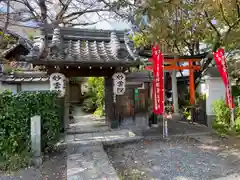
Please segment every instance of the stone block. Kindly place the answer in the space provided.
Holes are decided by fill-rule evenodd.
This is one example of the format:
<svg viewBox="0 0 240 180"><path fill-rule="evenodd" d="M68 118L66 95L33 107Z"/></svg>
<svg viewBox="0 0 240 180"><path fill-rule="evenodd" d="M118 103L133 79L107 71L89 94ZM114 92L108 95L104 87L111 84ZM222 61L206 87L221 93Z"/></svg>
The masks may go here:
<svg viewBox="0 0 240 180"><path fill-rule="evenodd" d="M81 134L75 135L75 136L74 140L77 141L90 140L94 139L93 138L92 133L89 133L85 134Z"/></svg>
<svg viewBox="0 0 240 180"><path fill-rule="evenodd" d="M36 166L40 166L41 162L42 164L41 153L41 117L36 115L31 118L31 148L33 155L33 162Z"/></svg>

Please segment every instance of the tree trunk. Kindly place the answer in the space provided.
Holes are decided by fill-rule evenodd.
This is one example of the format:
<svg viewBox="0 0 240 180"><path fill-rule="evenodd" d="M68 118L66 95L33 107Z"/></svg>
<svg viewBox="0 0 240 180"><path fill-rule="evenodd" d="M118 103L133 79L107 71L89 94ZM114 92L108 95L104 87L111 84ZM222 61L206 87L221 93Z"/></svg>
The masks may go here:
<svg viewBox="0 0 240 180"><path fill-rule="evenodd" d="M10 5L10 0L8 0L7 3L7 11L5 24L3 29L2 34L0 38L0 44L2 44L4 37L5 33L6 34L8 27L9 23L9 19Z"/></svg>

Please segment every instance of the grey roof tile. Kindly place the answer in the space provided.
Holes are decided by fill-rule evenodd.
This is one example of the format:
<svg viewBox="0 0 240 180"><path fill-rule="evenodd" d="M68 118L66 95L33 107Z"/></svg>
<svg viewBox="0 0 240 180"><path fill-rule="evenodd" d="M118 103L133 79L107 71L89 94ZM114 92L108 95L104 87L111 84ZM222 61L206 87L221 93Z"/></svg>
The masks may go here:
<svg viewBox="0 0 240 180"><path fill-rule="evenodd" d="M217 68L215 67L209 67L204 74L205 76L210 77L214 77L212 78L217 77L221 77L221 76Z"/></svg>
<svg viewBox="0 0 240 180"><path fill-rule="evenodd" d="M122 62L120 63L129 62L133 62L138 60L138 56L134 52L133 46L128 38L123 31L107 31L84 29L64 28L53 29L52 34L49 29L49 38L50 50L48 54L47 60L50 61L58 60L56 61L75 62L85 62L89 63L94 62L94 63L115 62ZM34 56L30 53L32 55L27 58L32 60L38 56L38 53Z"/></svg>
<svg viewBox="0 0 240 180"><path fill-rule="evenodd" d="M43 72L25 71L27 72L22 72L7 74L1 74L0 77L0 81L5 82L7 83L8 81L9 83L16 82L45 82L49 81L49 77L47 73Z"/></svg>

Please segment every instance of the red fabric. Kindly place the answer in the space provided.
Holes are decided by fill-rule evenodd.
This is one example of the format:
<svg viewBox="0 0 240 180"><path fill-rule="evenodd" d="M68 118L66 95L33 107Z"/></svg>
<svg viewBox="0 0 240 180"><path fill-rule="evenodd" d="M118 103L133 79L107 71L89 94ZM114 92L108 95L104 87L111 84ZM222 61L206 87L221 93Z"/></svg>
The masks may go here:
<svg viewBox="0 0 240 180"><path fill-rule="evenodd" d="M153 71L153 76L154 76L152 84L152 95L153 107L153 111L155 114L155 109L156 99L155 101L156 97L155 99L156 90L156 86L154 78L155 80L155 71ZM152 54L153 65L154 67L154 63L156 58L155 52L156 54L155 50L156 52L156 48L154 45L152 48ZM153 67L152 69L154 69Z"/></svg>
<svg viewBox="0 0 240 180"><path fill-rule="evenodd" d="M144 69L149 71L153 71L153 66L151 65L147 66L145 66Z"/></svg>
<svg viewBox="0 0 240 180"><path fill-rule="evenodd" d="M164 112L164 79L163 72L164 74L163 62L164 60L163 55L160 51L158 46L154 46L152 49L153 65L153 73L154 77L153 82L153 100L154 104L153 108L153 112L158 115L159 114L163 114Z"/></svg>
<svg viewBox="0 0 240 180"><path fill-rule="evenodd" d="M234 98L233 95L231 99L233 100L231 100L232 106L231 107L229 106L231 108L235 108ZM228 104L229 103L228 99L227 90L226 92L226 103Z"/></svg>
<svg viewBox="0 0 240 180"><path fill-rule="evenodd" d="M224 49L220 48L214 53L214 58L218 69L221 76L226 89L226 100L229 107L232 108L234 107L233 96L232 98L230 84L228 76L227 67L226 57L224 55Z"/></svg>

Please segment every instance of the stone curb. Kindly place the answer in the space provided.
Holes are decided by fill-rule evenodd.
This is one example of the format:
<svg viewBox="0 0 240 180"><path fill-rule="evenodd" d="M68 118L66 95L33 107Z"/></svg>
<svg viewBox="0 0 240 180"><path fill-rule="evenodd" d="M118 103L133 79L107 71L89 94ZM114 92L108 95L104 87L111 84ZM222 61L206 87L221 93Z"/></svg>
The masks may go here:
<svg viewBox="0 0 240 180"><path fill-rule="evenodd" d="M143 137L139 136L136 136L136 137L125 139L120 140L116 140L104 141L102 142L103 146L113 145L117 144L121 144L134 142L138 141L143 140Z"/></svg>

